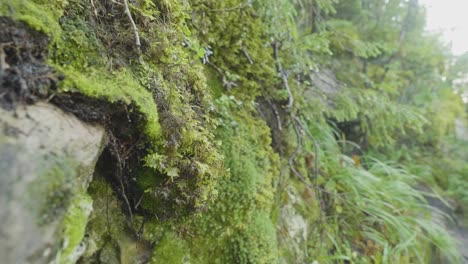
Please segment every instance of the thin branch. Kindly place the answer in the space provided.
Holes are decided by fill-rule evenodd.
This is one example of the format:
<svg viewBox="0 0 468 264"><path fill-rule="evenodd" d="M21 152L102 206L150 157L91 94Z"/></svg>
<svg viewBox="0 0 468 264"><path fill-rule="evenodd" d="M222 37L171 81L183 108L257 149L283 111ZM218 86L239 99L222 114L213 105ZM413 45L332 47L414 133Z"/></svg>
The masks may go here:
<svg viewBox="0 0 468 264"><path fill-rule="evenodd" d="M248 60L250 64L254 64L253 60L252 60L247 51L245 47L243 45L242 48L243 53Z"/></svg>
<svg viewBox="0 0 468 264"><path fill-rule="evenodd" d="M97 17L98 15L96 7L94 3L94 0L90 0L90 3L93 10L94 15Z"/></svg>
<svg viewBox="0 0 468 264"><path fill-rule="evenodd" d="M298 153L301 147L302 143L302 137L299 132L299 131L294 123L294 121L292 124L295 132L296 134L297 141L297 145L295 150L288 160L288 164L296 175L296 170L294 168L293 164ZM297 174L299 175L303 178L298 172Z"/></svg>
<svg viewBox="0 0 468 264"><path fill-rule="evenodd" d="M221 68L220 68L214 64L209 61L207 61L207 64L213 67L222 77L223 87L224 87L229 90L233 87L237 87L238 86L237 83L236 83L232 81L228 81L225 74L224 73Z"/></svg>
<svg viewBox="0 0 468 264"><path fill-rule="evenodd" d="M293 115L293 119L296 121L303 131L305 131L307 136L311 139L314 145L315 158L314 159L314 179L315 181L318 177L319 172L318 169L319 163L318 165L319 159L319 155L318 151L319 147L317 140L315 138L305 126L298 117L294 116Z"/></svg>
<svg viewBox="0 0 468 264"><path fill-rule="evenodd" d="M124 5L124 9L127 16L129 20L133 30L135 41L135 45L137 50L138 58L139 63L142 64L143 62L142 54L141 49L141 44L138 29L131 14L128 3L128 0L122 0Z"/></svg>
<svg viewBox="0 0 468 264"><path fill-rule="evenodd" d="M222 70L217 66L209 61L207 61L207 64L211 66L221 75L222 75L222 76L224 80L224 74Z"/></svg>
<svg viewBox="0 0 468 264"><path fill-rule="evenodd" d="M119 172L117 176L120 185L121 191L121 195L125 202L129 215L129 221L131 224L133 220L133 216L131 206L129 201L126 195L123 180L123 162L121 157L117 148L117 141L114 135L110 134L109 136L110 136L111 145L115 153L113 154L116 156L119 168Z"/></svg>
<svg viewBox="0 0 468 264"><path fill-rule="evenodd" d="M273 110L274 114L276 118L278 129L280 131L282 131L282 124L280 116L277 108L275 104L270 100L268 100L269 103Z"/></svg>
<svg viewBox="0 0 468 264"><path fill-rule="evenodd" d="M288 164L295 176L300 180L307 186L310 188L312 188L328 194L333 195L340 198L341 199L345 199L339 195L342 195L340 194L331 192L317 186L315 186L307 181L303 175L298 171L296 169L294 165L295 158L297 155L299 151L302 144L302 135L301 135L299 130L295 124L293 122L293 127L296 134L298 140L298 144L295 150L288 160ZM320 209L324 210L324 207Z"/></svg>
<svg viewBox="0 0 468 264"><path fill-rule="evenodd" d="M116 2L116 0L109 0L113 3L121 6L125 6L121 3L119 2Z"/></svg>
<svg viewBox="0 0 468 264"><path fill-rule="evenodd" d="M144 226L147 220L146 221L146 216L143 220L141 225L137 233L137 239L140 240L142 236L144 230Z"/></svg>
<svg viewBox="0 0 468 264"><path fill-rule="evenodd" d="M137 210L139 206L143 199L144 194L141 195L141 196L134 207L135 210Z"/></svg>
<svg viewBox="0 0 468 264"><path fill-rule="evenodd" d="M418 12L418 5L417 0L410 0L408 4L407 13L404 21L401 27L398 40L397 47L396 51L391 54L391 56L382 64L386 66L384 72L381 76L379 82L380 84L383 83L390 69L389 64L398 56L401 51L401 49L402 45L406 38L407 33L409 29L411 21L415 17L417 12Z"/></svg>
<svg viewBox="0 0 468 264"><path fill-rule="evenodd" d="M105 185L106 191L106 230L107 234L110 234L111 230L110 232L111 225L110 227L109 209L109 195L110 197L109 191L110 185Z"/></svg>
<svg viewBox="0 0 468 264"><path fill-rule="evenodd" d="M274 47L274 57L276 61L277 66L277 70L279 73L284 86L286 89L288 93L289 98L287 107L288 109L292 109L294 101L293 96L293 95L289 86L288 80L287 76L282 67L282 65L279 58L279 54L278 49L279 49L279 45L277 41L275 41L273 45Z"/></svg>
<svg viewBox="0 0 468 264"><path fill-rule="evenodd" d="M260 106L257 104L255 104L255 107L260 116L261 116L263 120L267 120L266 116L263 111L262 111Z"/></svg>

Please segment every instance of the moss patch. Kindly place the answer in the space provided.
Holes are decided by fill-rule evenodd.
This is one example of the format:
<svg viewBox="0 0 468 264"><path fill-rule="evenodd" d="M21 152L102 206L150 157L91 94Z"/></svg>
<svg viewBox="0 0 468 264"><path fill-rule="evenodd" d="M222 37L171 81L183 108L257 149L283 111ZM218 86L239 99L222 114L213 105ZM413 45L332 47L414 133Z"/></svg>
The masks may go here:
<svg viewBox="0 0 468 264"><path fill-rule="evenodd" d="M142 42L143 61L139 63L134 52L135 46L129 20L121 5L115 2L96 2L94 6L83 0L77 2L37 0L1 2L0 14L5 15L24 22L34 29L44 32L50 37L48 64L63 75L65 79L59 83L57 99L64 93L73 93L112 103L123 102L129 109L138 112L140 117L135 124L140 132L137 149L142 155L138 155L137 167L146 167L146 176L156 178L155 185L145 186L141 184L137 185L145 192L143 208L149 212L155 210L159 214L170 211L180 215L204 208L207 202L216 196L215 187L219 178L226 174L222 167L222 157L218 151L218 147L211 132L216 126L216 121L211 118L213 107L199 58L193 55L194 50L187 46L191 34L185 22L189 17L185 11L188 6L182 3L166 4L150 4L146 2L131 4L132 16L140 29ZM164 204L160 209L145 205L153 203ZM119 157L126 157L128 153L120 150ZM117 138L120 146L126 139ZM143 178L137 177L139 181L147 181ZM139 163L146 156L145 163ZM162 193L167 198L161 199ZM132 202L140 197L133 197Z"/></svg>
<svg viewBox="0 0 468 264"><path fill-rule="evenodd" d="M60 253L60 263L75 263L84 251L85 249L81 242L85 234L85 231L89 216L92 210L92 200L90 196L85 193L80 193L75 196L68 209L63 222L63 247Z"/></svg>
<svg viewBox="0 0 468 264"><path fill-rule="evenodd" d="M162 263L160 264L167 263L172 263L177 264L190 263L189 256L189 250L185 241L179 238L178 236L171 232L169 232L157 243L150 263L155 264Z"/></svg>

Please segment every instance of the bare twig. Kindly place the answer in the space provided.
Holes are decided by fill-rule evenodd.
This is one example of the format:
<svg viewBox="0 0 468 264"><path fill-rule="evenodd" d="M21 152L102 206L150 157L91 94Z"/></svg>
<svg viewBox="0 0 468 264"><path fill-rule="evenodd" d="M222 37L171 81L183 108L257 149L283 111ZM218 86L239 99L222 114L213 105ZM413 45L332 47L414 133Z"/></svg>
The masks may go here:
<svg viewBox="0 0 468 264"><path fill-rule="evenodd" d="M270 100L268 100L268 101L272 108L275 116L276 118L278 129L280 131L282 131L282 124L280 116L277 108L275 104Z"/></svg>
<svg viewBox="0 0 468 264"><path fill-rule="evenodd" d="M135 210L138 209L139 206L142 201L144 194L141 195L141 196L134 207Z"/></svg>
<svg viewBox="0 0 468 264"><path fill-rule="evenodd" d="M144 230L144 226L146 222L146 219L144 218L140 227L138 231L137 232L137 239L140 240L142 236Z"/></svg>
<svg viewBox="0 0 468 264"><path fill-rule="evenodd" d="M109 209L109 195L110 197L109 190L110 186L109 185L105 185L106 187L106 230L109 235L110 233L110 226Z"/></svg>
<svg viewBox="0 0 468 264"><path fill-rule="evenodd" d="M234 81L229 81L224 73L221 68L220 68L214 64L208 61L207 60L207 64L213 67L222 77L223 87L224 87L229 90L233 87L237 87L238 86L237 83L233 82Z"/></svg>
<svg viewBox="0 0 468 264"><path fill-rule="evenodd" d="M279 73L284 86L288 93L289 98L287 107L288 109L292 109L294 101L293 95L289 86L287 75L284 71L282 67L282 65L280 61L278 49L279 49L279 45L277 41L275 41L273 45L274 47L274 57L276 61L277 66L277 70Z"/></svg>
<svg viewBox="0 0 468 264"><path fill-rule="evenodd" d="M98 15L96 7L94 3L94 0L90 0L90 3L93 10L94 15L97 17Z"/></svg>
<svg viewBox="0 0 468 264"><path fill-rule="evenodd" d="M247 51L245 47L243 45L242 47L242 51L245 56L248 60L250 64L254 64L253 60L252 60Z"/></svg>
<svg viewBox="0 0 468 264"><path fill-rule="evenodd" d="M50 102L55 96L57 94L53 93L46 99L46 102Z"/></svg>
<svg viewBox="0 0 468 264"><path fill-rule="evenodd" d="M297 171L294 169L294 164L293 164L298 153L301 147L302 143L302 137L299 132L299 131L293 121L292 125L296 134L297 141L297 145L295 150L288 160L288 164L295 173ZM299 175L303 178L302 175L301 175L297 173Z"/></svg>
<svg viewBox="0 0 468 264"><path fill-rule="evenodd" d="M124 186L123 181L123 162L119 153L119 151L117 148L117 141L114 135L110 134L109 137L110 137L111 145L114 151L114 155L116 156L119 168L119 172L117 176L120 185L121 191L121 195L125 202L129 215L129 221L132 222L133 220L132 210L130 204L130 203L126 195Z"/></svg>
<svg viewBox="0 0 468 264"><path fill-rule="evenodd" d="M207 61L207 64L213 67L218 73L224 77L224 74L222 70L217 66L209 61Z"/></svg>
<svg viewBox="0 0 468 264"><path fill-rule="evenodd" d="M297 155L299 151L302 144L302 136L297 126L294 122L294 118L293 117L293 122L292 124L298 140L298 144L295 150L288 160L288 164L291 170L296 177L308 187L311 188L315 189L321 192L329 194L344 200L344 198L340 196L342 195L340 194L331 192L327 190L314 185L314 184L309 183L303 175L298 171L297 170L294 165L295 158ZM321 211L325 211L325 205L319 202L319 205L321 209ZM316 198L319 199L319 197Z"/></svg>
<svg viewBox="0 0 468 264"><path fill-rule="evenodd" d="M125 5L121 3L116 1L117 0L109 0L113 3L121 6L123 6Z"/></svg>
<svg viewBox="0 0 468 264"><path fill-rule="evenodd" d="M255 106L257 111L262 118L263 120L267 120L266 116L259 105L256 103Z"/></svg>
<svg viewBox="0 0 468 264"><path fill-rule="evenodd" d="M411 21L416 15L418 11L418 1L416 0L410 0L408 4L407 13L404 21L401 27L401 28L397 45L397 48L383 64L385 66L384 71L384 72L381 76L379 82L379 84L383 83L390 69L389 65L393 60L397 58L401 51L402 45L406 39L406 36L408 32L410 25Z"/></svg>
<svg viewBox="0 0 468 264"><path fill-rule="evenodd" d="M138 58L139 63L142 64L143 62L142 54L141 49L141 44L138 29L132 16L129 8L128 1L129 0L122 0L124 5L124 9L127 16L129 20L133 30L135 41L135 45L137 50Z"/></svg>

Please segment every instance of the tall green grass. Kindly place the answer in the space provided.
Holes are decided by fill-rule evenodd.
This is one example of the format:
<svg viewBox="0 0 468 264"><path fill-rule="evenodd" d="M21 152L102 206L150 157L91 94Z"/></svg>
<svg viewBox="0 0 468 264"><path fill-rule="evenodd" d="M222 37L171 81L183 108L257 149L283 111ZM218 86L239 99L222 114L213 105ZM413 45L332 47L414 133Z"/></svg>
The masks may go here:
<svg viewBox="0 0 468 264"><path fill-rule="evenodd" d="M341 143L329 125L308 124L312 133L317 136L321 148L318 152L322 174L319 181L330 200L326 214L327 220L323 227L326 232L325 240L329 246L329 250L325 254L321 251L312 249L312 258L323 262L382 263L428 263L435 253L439 252L453 263L461 263L461 258L454 240L445 228L442 222L433 220L449 218L444 213L428 204L424 197L426 193L415 188L418 182L419 176L411 173L403 166L395 162L384 162L374 158L361 156L361 165L357 165L352 158L343 154L340 148ZM320 257L316 255L318 252L322 252Z"/></svg>

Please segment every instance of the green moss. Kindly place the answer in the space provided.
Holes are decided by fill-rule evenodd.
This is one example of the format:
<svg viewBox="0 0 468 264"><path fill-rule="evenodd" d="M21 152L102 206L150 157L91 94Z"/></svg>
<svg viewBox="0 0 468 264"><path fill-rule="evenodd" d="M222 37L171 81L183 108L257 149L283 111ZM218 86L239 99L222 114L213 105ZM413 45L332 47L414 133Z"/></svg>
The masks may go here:
<svg viewBox="0 0 468 264"><path fill-rule="evenodd" d="M185 241L181 239L175 234L171 232L167 232L164 236L156 245L152 258L150 263L155 264L161 263L162 264L170 263L173 264L177 264L190 263L189 256L189 251Z"/></svg>
<svg viewBox="0 0 468 264"><path fill-rule="evenodd" d="M207 82L198 52L193 43L198 43L187 26L190 6L179 2L151 4L141 2L131 7L142 37L149 45L143 52L144 64L137 64L135 57L122 43L133 43L133 37L126 21L114 13L110 13L98 23L87 17L94 12L85 0L71 3L47 1L19 1L12 4L2 4L3 14L9 9L16 13L15 18L23 21L51 36L49 64L66 77L59 87L59 92L77 92L93 98L103 98L110 102L121 102L134 105L143 118L139 126L144 135L148 155L145 159L145 168L138 168L137 181L145 194L140 206L150 215L171 213L186 214L194 209L208 209L206 213L198 215L197 220L184 225L197 235L197 244L184 240L186 236L165 232L161 241L158 233L145 237L160 241L154 252L153 260L178 264L190 252L192 261L209 262L270 263L276 258L275 228L271 217L279 159L270 147L271 141L268 126L256 116L252 101L264 89L277 81L270 49L264 48L267 41L261 21L252 14L249 8L247 12L219 14L212 13L200 22L201 27L210 30L210 38L199 35L201 48L211 44L215 52L212 61L222 69L227 80L240 85L233 92L249 105L222 96L224 89L213 73ZM87 231L91 238L86 256L105 246L107 240L120 241L125 234L125 221L119 202L111 193L111 188L100 180L94 180L89 189L97 209L91 216ZM78 225L71 244L63 256L72 254L76 247L82 226ZM222 111L221 116L216 116L210 89L215 91L214 96L219 98L216 106ZM241 1L215 2L221 8L239 5ZM251 65L246 56L239 56L244 48L255 63ZM193 9L202 10L204 6L193 0ZM224 166L230 169L231 177L226 179ZM214 134L219 122L223 127ZM181 225L174 223L175 229L181 229ZM224 163L220 149L227 158ZM104 7L95 1L98 9ZM233 32L230 37L225 31ZM35 10L43 12L41 16ZM103 208L111 209L103 212Z"/></svg>
<svg viewBox="0 0 468 264"><path fill-rule="evenodd" d="M127 104L134 104L139 112L145 117L142 130L148 138L151 143L155 145L161 140L161 129L158 120L158 114L156 106L151 93L140 85L138 81L134 79L131 72L125 69L113 72L110 76L102 75L102 69L91 68L84 74L71 67L55 67L67 76L65 81L61 85L62 92L71 91L78 91L90 97L99 98L105 98L110 102L116 102L121 101Z"/></svg>
<svg viewBox="0 0 468 264"><path fill-rule="evenodd" d="M193 220L190 229L194 236L190 238L191 259L196 263L271 263L276 261L276 235L275 226L272 220L272 210L274 203L275 185L277 180L279 163L277 155L271 149L269 131L265 123L252 115L251 106L243 104L231 97L223 96L216 101L221 113L220 120L222 125L216 133L223 142L222 148L226 159L226 165L230 170L230 177L223 180L220 185L218 199L209 205L208 211Z"/></svg>
<svg viewBox="0 0 468 264"><path fill-rule="evenodd" d="M88 237L87 242L87 248L84 254L85 259L92 256L107 243L111 241L116 241L125 236L126 220L121 208L121 204L120 203L113 194L112 187L97 174L90 185L88 191L93 200L93 211L89 218L88 224L86 228L86 233Z"/></svg>
<svg viewBox="0 0 468 264"><path fill-rule="evenodd" d="M0 14L5 15L26 23L34 29L44 32L52 38L51 45L51 51L54 55L49 60L50 64L65 76L65 80L60 87L62 92L77 91L94 98L105 98L111 102L122 101L128 104L135 104L137 108L145 117L144 130L153 144L158 141L161 133L159 127L157 110L151 93L142 86L139 81L128 69L118 70L108 70L104 66L111 65L104 48L97 38L93 27L80 17L65 18L60 25L59 20L63 14L63 10L68 7L80 10L79 6L68 6L68 1L26 0L18 1L5 1L0 4Z"/></svg>
<svg viewBox="0 0 468 264"><path fill-rule="evenodd" d="M221 96L215 103L221 115L217 117L221 125L215 134L223 143L222 147L225 158L225 165L230 171L230 177L222 179L218 187L219 194L217 199L209 203L206 211L197 215L190 220L169 222L160 222L153 219L145 225L144 237L149 240L157 241L152 259L153 263L183 263L188 260L192 263L274 263L277 258L276 230L273 218L273 214L275 187L278 175L279 158L270 147L271 141L269 131L265 123L256 117L253 111L253 105L244 105L233 97Z"/></svg>
<svg viewBox="0 0 468 264"><path fill-rule="evenodd" d="M85 231L89 216L92 210L92 199L87 193L80 193L75 196L68 209L63 222L63 247L60 253L60 263L75 263L83 252L84 248L80 244L85 234Z"/></svg>
<svg viewBox="0 0 468 264"><path fill-rule="evenodd" d="M211 117L213 108L209 91L199 58L193 56L193 50L185 46L191 34L185 21L189 18L186 5L181 3L163 4L149 4L149 2L139 2L131 6L133 16L140 30L141 37L147 44L143 53L143 63L137 63L134 51L130 53L129 48L134 49L134 38L129 26L129 21L120 17L122 7L116 4L113 8L103 3L98 2L92 7L88 1L66 2L24 0L1 3L0 13L25 22L35 29L41 30L51 37L48 63L64 76L65 80L59 83L59 92L69 92L80 93L93 98L105 99L110 102L123 102L128 105L133 105L141 118L136 126L142 133L141 143L148 154L146 158L147 176L157 178L154 185L145 187L146 194L143 205L157 203L162 189L170 189L169 198L161 202L165 205L158 210L174 210L185 213L205 207L207 202L215 197L217 181L225 175L222 165L222 159L212 133L216 126L216 120ZM160 155L164 158L165 164L154 163L154 155ZM100 12L107 14L96 20L89 16ZM145 210L154 211L154 207L146 207ZM160 23L159 19L164 17L165 23Z"/></svg>
<svg viewBox="0 0 468 264"><path fill-rule="evenodd" d="M252 100L266 91L271 92L273 87L280 82L276 75L275 63L273 59L273 50L270 45L271 40L268 36L266 30L266 26L253 7L246 5L244 1L240 0L212 1L195 0L190 2L192 3L194 27L198 29L195 33L197 33L197 38L203 47L210 47L214 54L209 58L212 65L212 69L217 71L218 78L223 80L224 84L231 83L237 86L232 86L229 92L234 94L238 97L248 101ZM218 10L229 9L233 7L244 7L230 12L209 12L212 10ZM229 85L225 86L224 90L229 90Z"/></svg>
<svg viewBox="0 0 468 264"><path fill-rule="evenodd" d="M229 240L229 246L225 248L226 256L228 255L229 263L275 263L278 259L276 240L277 242L276 229L272 222L269 214L265 212L261 212L253 214L252 218L244 230L242 230L230 239Z"/></svg>
<svg viewBox="0 0 468 264"><path fill-rule="evenodd" d="M62 31L58 23L58 19L62 16L64 7L66 6L68 2L64 0L60 0L56 1L52 0L16 0L14 1L4 1L0 2L0 15L12 17L16 20L24 22L36 30L46 33L55 40L57 41Z"/></svg>
<svg viewBox="0 0 468 264"><path fill-rule="evenodd" d="M120 263L128 264L133 263L139 263L139 261L148 259L151 253L152 249L150 242L157 241L157 233L151 227L152 221L144 226L145 235L140 238L135 236L144 221L143 217L134 214L132 221L126 216L122 209L124 205L118 200L113 191L112 186L103 179L98 173L90 185L88 192L93 200L93 211L89 217L85 232L86 236L82 243L87 246L80 260L80 263L92 263L96 262L107 263L115 263L111 261L117 260ZM151 230L151 237L146 236L147 230Z"/></svg>
<svg viewBox="0 0 468 264"><path fill-rule="evenodd" d="M395 70L408 63L428 61L425 57L401 56L387 69L372 64L362 72L360 65L367 58L390 55L394 51L377 41L366 42L350 21L335 21L333 1L310 1L303 5L303 10L322 9L322 20L293 21L306 14L295 13L292 1L281 1L281 7L243 0L129 1L131 11L142 41L141 63L137 54L131 25L120 4L114 1L60 0L8 0L0 3L0 14L22 21L51 37L48 63L66 77L59 85L59 93L72 92L113 102L121 102L138 112L138 124L130 124L142 134L137 147L140 155L132 175L125 175L131 194L144 196L130 223L125 208L113 192L112 187L101 178L94 180L89 190L96 208L85 231L89 234L86 261L101 251L98 262L131 261L136 243L130 232L146 222L143 237L156 245L152 260L157 263L275 263L277 258L275 223L279 215L275 195L281 161L271 147L270 129L258 116L254 101L258 97L276 103L284 129L281 140L284 157L289 158L295 144L302 144L294 165L305 178L316 176L317 193L324 188L311 202L295 204L293 209L316 225L317 232L305 251L326 261L330 252L364 262L364 256L354 256L356 248L367 249L368 245L360 245L355 235L373 229L373 240L401 233L404 228L393 228L395 234L386 234L387 226L377 227L387 214L398 215L387 207L406 208L391 199L405 197L402 192L381 198L393 185L396 190L404 190L398 178L381 187L369 180L369 173L342 154L326 117L339 122L356 121L371 146L390 147L406 133L411 132L422 137L421 129L425 122L414 108L397 103L394 97L413 81L411 69L402 77ZM72 165L60 161L31 194L48 210L67 207L75 188L68 185L75 172ZM424 141L438 141L451 131L453 121L462 110L453 94L442 91L441 99L432 103L434 128ZM299 142L291 126L288 110L280 108L288 98L276 70L275 59L281 59L284 70L289 74L292 93L296 96L292 113L307 121L320 123L324 127L308 127L320 145L319 151L307 135ZM325 94L317 99L307 77L316 66L316 58L324 61L348 87L331 101ZM75 258L87 215L76 211L88 199L80 193L73 201L66 216L64 263ZM447 178L437 178L439 184L458 193L464 185ZM314 175L303 160L317 150L318 175ZM445 176L448 162L441 159L432 172ZM376 91L366 82L387 75ZM272 41L281 42L279 58L273 58ZM299 192L306 191L303 184L283 178ZM465 165L449 174L461 180ZM202 65L200 59L206 59L208 49L213 51L208 65ZM307 25L316 23L318 33L311 34ZM196 218L188 220L182 217L198 211ZM380 210L372 220L371 205ZM413 228L407 228L410 232L407 241L413 243ZM332 60L328 45L335 51L336 60ZM343 40L350 52L336 43ZM397 224L413 221L401 217ZM419 45L402 45L402 53L409 47ZM141 197L129 197L133 204ZM363 202L365 194L375 195ZM290 160L282 159L286 169ZM408 215L420 213L408 209ZM162 223L159 219L177 219Z"/></svg>
<svg viewBox="0 0 468 264"><path fill-rule="evenodd" d="M211 91L214 99L217 99L222 96L225 89L224 88L222 84L216 75L216 73L214 70L206 69L205 70L205 74L207 77L207 84Z"/></svg>

